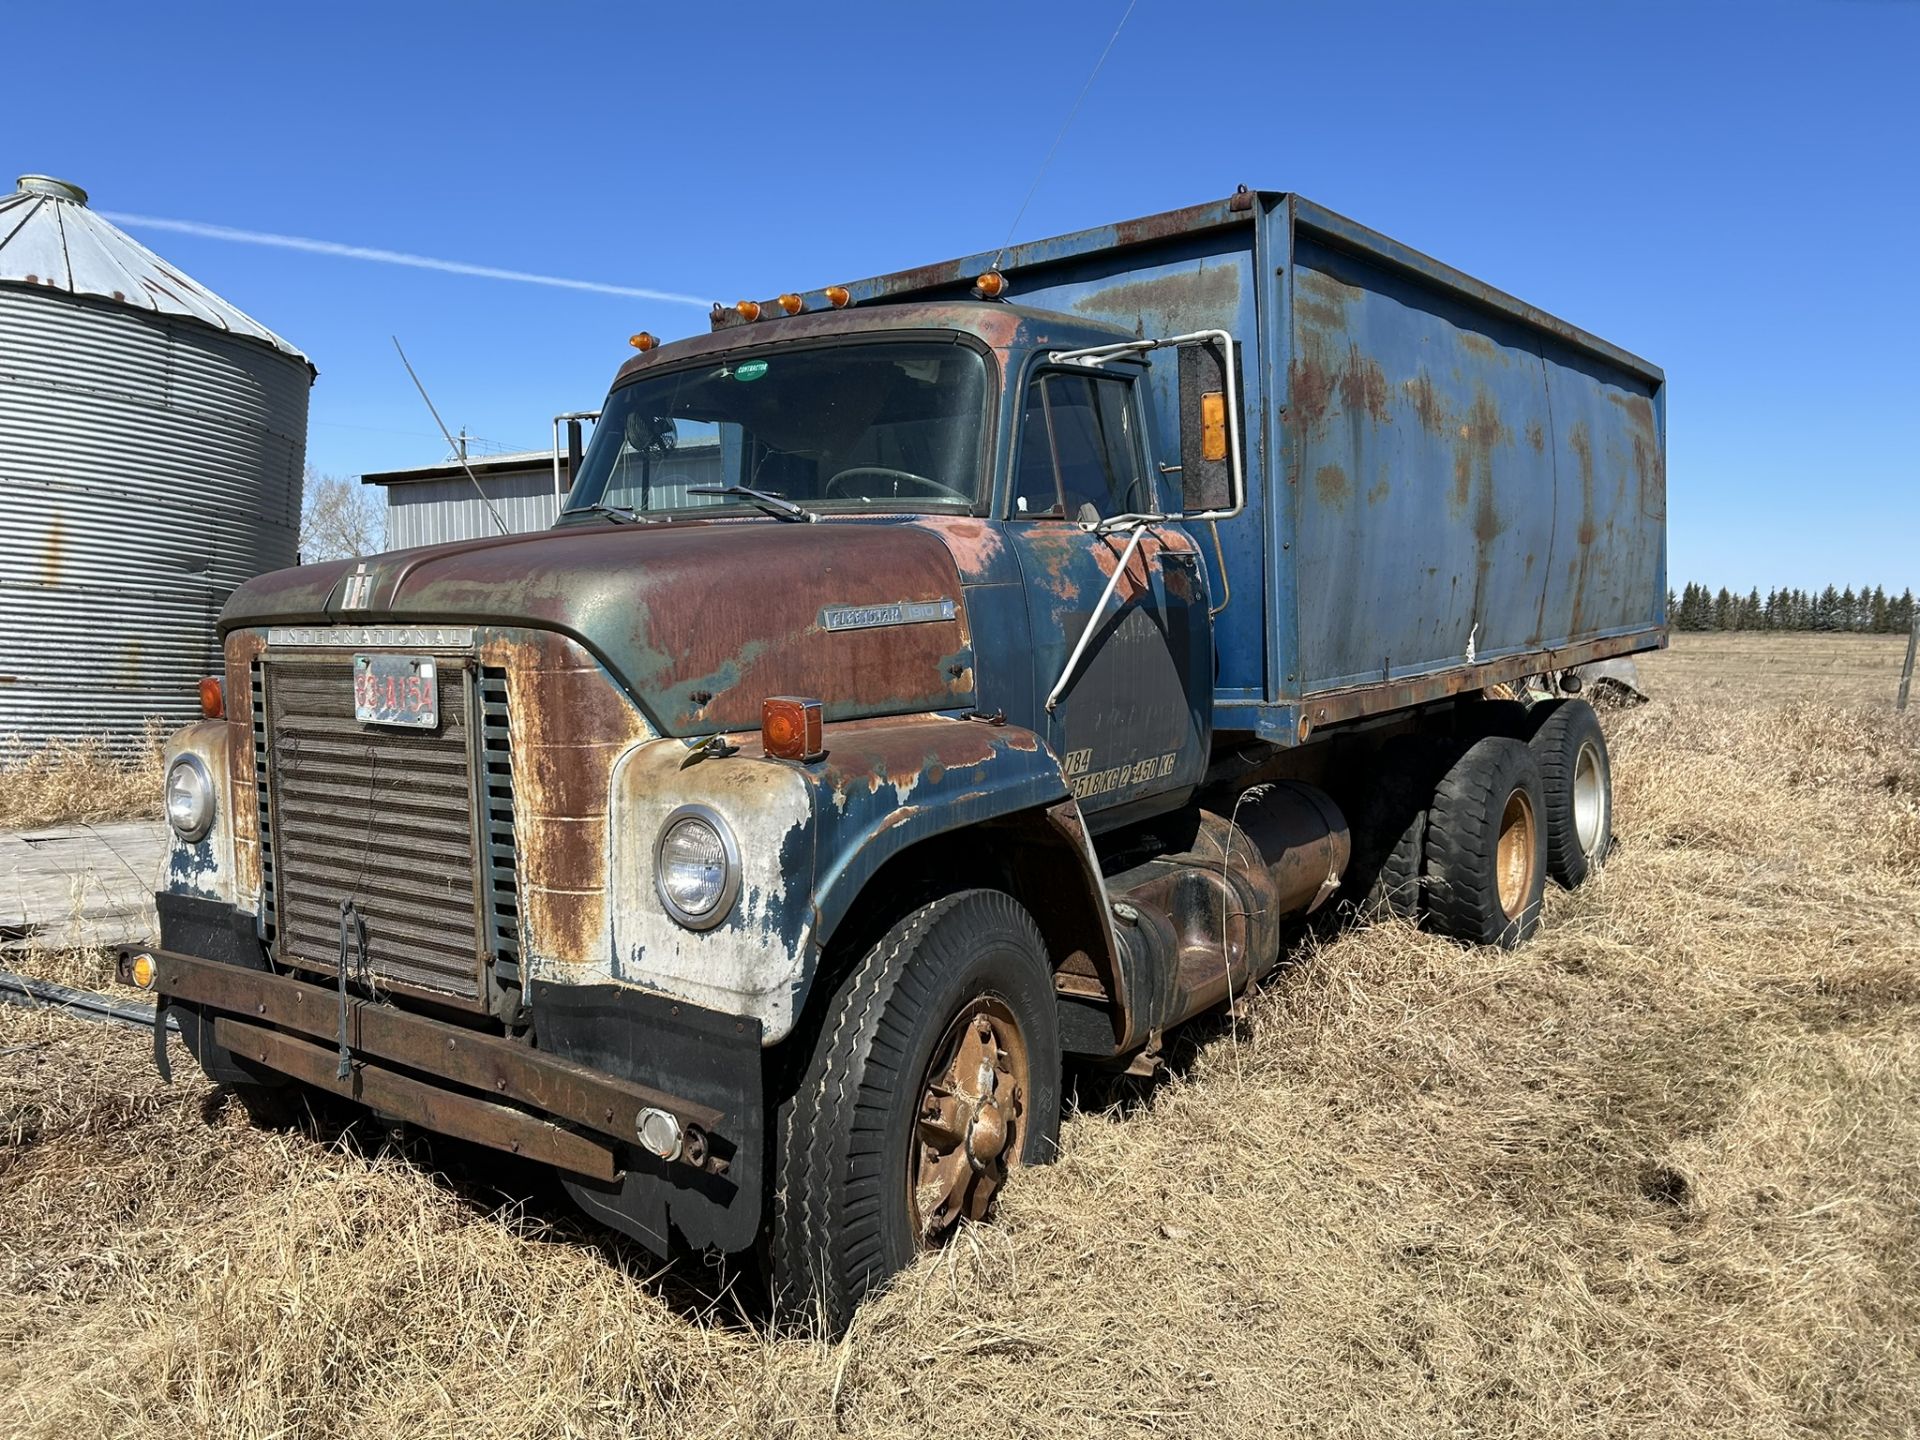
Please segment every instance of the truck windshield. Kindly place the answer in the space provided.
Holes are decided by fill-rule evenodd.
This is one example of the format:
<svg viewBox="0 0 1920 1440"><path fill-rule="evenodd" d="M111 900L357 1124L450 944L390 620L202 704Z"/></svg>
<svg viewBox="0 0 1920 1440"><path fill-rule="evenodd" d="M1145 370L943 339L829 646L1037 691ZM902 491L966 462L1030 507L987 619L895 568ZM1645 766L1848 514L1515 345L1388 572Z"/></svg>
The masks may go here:
<svg viewBox="0 0 1920 1440"><path fill-rule="evenodd" d="M565 512L608 508L636 513L749 509L757 503L751 495L698 493L733 486L780 497L813 512L892 510L969 510L975 505L981 482L980 448L988 379L985 358L964 344L902 341L827 345L722 359L635 380L610 394L567 500Z"/></svg>

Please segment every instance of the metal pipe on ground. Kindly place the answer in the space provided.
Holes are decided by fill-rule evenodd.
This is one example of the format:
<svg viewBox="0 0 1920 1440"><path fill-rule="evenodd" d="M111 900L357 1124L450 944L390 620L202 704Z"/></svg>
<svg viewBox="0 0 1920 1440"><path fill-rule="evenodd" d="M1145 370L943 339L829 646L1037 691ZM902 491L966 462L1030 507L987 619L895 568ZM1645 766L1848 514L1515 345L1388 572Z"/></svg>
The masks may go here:
<svg viewBox="0 0 1920 1440"><path fill-rule="evenodd" d="M0 970L0 1004L58 1010L74 1018L119 1024L151 1031L154 1023L154 1006L142 1002L117 1000L97 993ZM178 1031L178 1018L168 1015L166 1023L169 1030Z"/></svg>

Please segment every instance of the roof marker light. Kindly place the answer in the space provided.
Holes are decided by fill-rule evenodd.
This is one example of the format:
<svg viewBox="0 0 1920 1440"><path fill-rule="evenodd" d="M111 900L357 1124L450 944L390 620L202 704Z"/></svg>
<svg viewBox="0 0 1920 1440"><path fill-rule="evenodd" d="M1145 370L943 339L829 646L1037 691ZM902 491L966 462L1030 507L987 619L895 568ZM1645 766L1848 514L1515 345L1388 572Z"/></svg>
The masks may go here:
<svg viewBox="0 0 1920 1440"><path fill-rule="evenodd" d="M798 293L787 292L780 295L776 302L781 310L788 316L796 315L804 309L804 301Z"/></svg>
<svg viewBox="0 0 1920 1440"><path fill-rule="evenodd" d="M1003 274L997 270L989 270L976 277L973 286L973 292L979 299L988 300L1004 298L1008 289L1008 284Z"/></svg>
<svg viewBox="0 0 1920 1440"><path fill-rule="evenodd" d="M825 297L832 308L838 309L847 307L851 302L851 295L847 287L836 285L826 287L824 293Z"/></svg>
<svg viewBox="0 0 1920 1440"><path fill-rule="evenodd" d="M759 302L748 300L742 300L735 305L734 309L736 314L743 320L749 322L756 321L761 317L762 307Z"/></svg>
<svg viewBox="0 0 1920 1440"><path fill-rule="evenodd" d="M650 332L642 331L630 337L629 344L634 348L644 354L656 349L660 342Z"/></svg>

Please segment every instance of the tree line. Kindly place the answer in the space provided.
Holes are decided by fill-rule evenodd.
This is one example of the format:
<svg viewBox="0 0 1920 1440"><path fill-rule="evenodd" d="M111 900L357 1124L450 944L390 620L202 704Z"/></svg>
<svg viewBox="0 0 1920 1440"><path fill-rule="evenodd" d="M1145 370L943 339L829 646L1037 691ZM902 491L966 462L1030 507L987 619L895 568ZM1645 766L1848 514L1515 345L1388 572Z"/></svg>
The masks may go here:
<svg viewBox="0 0 1920 1440"><path fill-rule="evenodd" d="M1816 593L1794 588L1773 589L1763 598L1756 587L1743 596L1722 587L1716 593L1703 585L1688 583L1678 596L1670 589L1667 595L1667 613L1671 628L1682 631L1814 631L1882 634L1907 632L1913 622L1915 601L1910 587L1891 599L1881 586L1837 589L1831 585Z"/></svg>

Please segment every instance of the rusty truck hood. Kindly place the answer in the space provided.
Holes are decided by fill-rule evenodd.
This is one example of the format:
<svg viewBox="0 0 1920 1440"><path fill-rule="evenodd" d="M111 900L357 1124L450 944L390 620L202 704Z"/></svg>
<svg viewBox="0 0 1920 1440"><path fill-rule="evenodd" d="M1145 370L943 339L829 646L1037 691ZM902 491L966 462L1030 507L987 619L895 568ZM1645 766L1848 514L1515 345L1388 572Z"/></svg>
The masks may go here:
<svg viewBox="0 0 1920 1440"><path fill-rule="evenodd" d="M552 629L573 637L595 655L663 733L676 736L759 727L761 700L779 694L821 698L830 720L969 706L974 700L974 658L959 576L947 544L928 528L893 520L804 524L755 519L640 525L581 526L394 552L367 559L305 566L257 577L234 592L222 615L221 630L276 624L445 624Z"/></svg>

